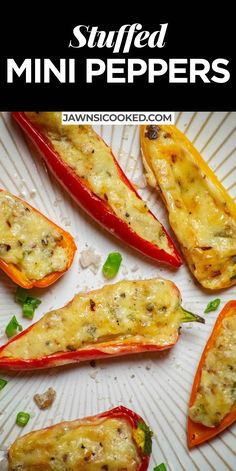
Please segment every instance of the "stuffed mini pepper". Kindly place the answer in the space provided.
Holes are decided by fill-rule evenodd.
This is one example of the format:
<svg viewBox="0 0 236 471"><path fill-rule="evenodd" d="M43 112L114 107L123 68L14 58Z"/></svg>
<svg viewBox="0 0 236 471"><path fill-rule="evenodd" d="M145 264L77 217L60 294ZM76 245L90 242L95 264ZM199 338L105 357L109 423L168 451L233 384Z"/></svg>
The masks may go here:
<svg viewBox="0 0 236 471"><path fill-rule="evenodd" d="M193 447L202 443L214 437L230 425L236 420L236 301L232 301L227 303L218 318L212 333L203 352L194 381L189 406L188 433L188 441L189 447Z"/></svg>
<svg viewBox="0 0 236 471"><path fill-rule="evenodd" d="M147 351L159 351L170 348L177 342L181 323L194 321L205 322L202 318L185 310L181 306L181 298L178 288L170 281L162 279L150 279L152 280L129 281L122 281L88 293L81 293L75 296L73 300L64 307L47 313L38 321L5 345L0 348L0 367L12 369L34 369L51 367L86 360L116 356Z"/></svg>
<svg viewBox="0 0 236 471"><path fill-rule="evenodd" d="M151 212L144 201L140 197L121 169L110 149L96 133L91 126L79 125L62 125L61 112L14 112L13 116L38 148L50 170L80 206L104 227L123 241L139 251L155 260L170 264L175 267L179 267L182 263L179 255L170 238L161 224Z"/></svg>
<svg viewBox="0 0 236 471"><path fill-rule="evenodd" d="M41 288L46 287L52 284L68 270L72 263L76 249L72 236L47 218L42 214L24 201L4 190L0 190L0 268L17 284L25 288L39 287Z"/></svg>
<svg viewBox="0 0 236 471"><path fill-rule="evenodd" d="M32 432L17 439L10 448L8 455L9 471L29 471L33 470L42 471L61 471L67 469L71 471L81 470L86 471L147 471L152 447L152 433L141 417L127 408L121 406L95 416L69 422L63 422L42 430Z"/></svg>
<svg viewBox="0 0 236 471"><path fill-rule="evenodd" d="M160 191L168 211L170 224L177 237L189 267L195 277L203 287L214 290L227 287L236 283L236 205L192 144L175 126L166 125L158 126L142 126L141 131L141 141L144 163L147 173L148 182Z"/></svg>

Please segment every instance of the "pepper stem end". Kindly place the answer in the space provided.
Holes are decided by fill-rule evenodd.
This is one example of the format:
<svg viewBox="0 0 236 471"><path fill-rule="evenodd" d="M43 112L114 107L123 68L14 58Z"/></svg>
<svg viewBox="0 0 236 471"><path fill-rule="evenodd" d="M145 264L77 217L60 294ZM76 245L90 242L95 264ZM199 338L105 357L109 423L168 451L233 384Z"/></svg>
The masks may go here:
<svg viewBox="0 0 236 471"><path fill-rule="evenodd" d="M181 312L182 314L181 319L181 323L190 322L194 322L205 323L205 319L202 317L187 310L185 310L181 305Z"/></svg>

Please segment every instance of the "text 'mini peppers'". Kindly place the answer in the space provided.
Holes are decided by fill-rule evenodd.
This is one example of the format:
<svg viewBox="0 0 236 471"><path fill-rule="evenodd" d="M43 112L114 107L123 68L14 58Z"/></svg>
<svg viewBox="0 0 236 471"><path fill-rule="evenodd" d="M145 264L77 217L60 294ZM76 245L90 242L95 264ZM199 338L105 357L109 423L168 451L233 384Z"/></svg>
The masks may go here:
<svg viewBox="0 0 236 471"><path fill-rule="evenodd" d="M194 321L204 322L203 318L184 310L181 306L181 299L179 291L175 284L170 281L162 279L149 279L151 280L123 281L86 293L79 293L65 307L47 313L40 320L0 348L0 367L11 369L29 369L46 368L76 362L100 358L106 358L147 351L159 351L171 348L177 341L181 323Z"/></svg>
<svg viewBox="0 0 236 471"><path fill-rule="evenodd" d="M109 411L90 417L69 422L63 422L41 430L31 432L17 439L10 448L8 453L9 471L30 471L34 469L38 471L61 471L67 469L74 471L78 470L89 471L147 471L152 447L152 433L142 418L130 409L120 406Z"/></svg>
<svg viewBox="0 0 236 471"><path fill-rule="evenodd" d="M28 135L41 153L48 167L63 186L83 209L104 227L123 241L139 251L155 260L169 264L175 267L179 267L182 261L173 243L164 228L147 206L125 175L109 148L90 126L84 125L63 125L60 112L14 112L13 117Z"/></svg>

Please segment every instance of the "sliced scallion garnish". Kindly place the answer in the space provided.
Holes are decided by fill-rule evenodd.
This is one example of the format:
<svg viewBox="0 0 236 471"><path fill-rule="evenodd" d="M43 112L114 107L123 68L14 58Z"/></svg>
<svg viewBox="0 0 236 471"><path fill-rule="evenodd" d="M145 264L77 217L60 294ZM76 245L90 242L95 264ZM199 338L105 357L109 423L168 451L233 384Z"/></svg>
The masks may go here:
<svg viewBox="0 0 236 471"><path fill-rule="evenodd" d="M8 381L1 378L0 379L0 390L1 390L5 387L8 382Z"/></svg>
<svg viewBox="0 0 236 471"><path fill-rule="evenodd" d="M208 303L206 309L205 308L204 313L208 313L212 311L214 311L219 307L221 300L218 298L216 298L216 299Z"/></svg>
<svg viewBox="0 0 236 471"><path fill-rule="evenodd" d="M22 309L23 315L24 317L29 319L32 320L36 309L40 304L42 300L35 298L28 295L28 290L25 289L18 286L15 297L16 301L20 303L22 305Z"/></svg>
<svg viewBox="0 0 236 471"><path fill-rule="evenodd" d="M153 471L167 471L166 465L163 463L159 464L159 465L155 467Z"/></svg>
<svg viewBox="0 0 236 471"><path fill-rule="evenodd" d="M23 304L26 300L28 296L28 290L25 289L21 287L17 287L16 293L15 296L16 301Z"/></svg>
<svg viewBox="0 0 236 471"><path fill-rule="evenodd" d="M5 332L6 334L9 338L15 335L23 330L22 326L19 324L15 316L14 315L6 327Z"/></svg>
<svg viewBox="0 0 236 471"><path fill-rule="evenodd" d="M22 427L26 426L29 421L30 417L30 414L26 412L19 412L17 415L16 420L16 424L21 427Z"/></svg>
<svg viewBox="0 0 236 471"><path fill-rule="evenodd" d="M122 261L122 257L120 253L116 252L113 252L109 254L103 266L102 271L105 278L110 279L114 278L118 272Z"/></svg>

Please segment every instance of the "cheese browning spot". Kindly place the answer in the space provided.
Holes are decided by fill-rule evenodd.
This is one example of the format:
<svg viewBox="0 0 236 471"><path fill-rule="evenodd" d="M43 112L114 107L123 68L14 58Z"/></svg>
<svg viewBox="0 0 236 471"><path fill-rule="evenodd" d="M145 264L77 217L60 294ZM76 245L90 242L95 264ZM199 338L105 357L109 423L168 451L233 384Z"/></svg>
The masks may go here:
<svg viewBox="0 0 236 471"><path fill-rule="evenodd" d="M29 280L39 280L53 272L66 270L68 257L67 250L61 246L63 236L41 215L27 206L27 204L6 192L0 191L0 258L7 263L15 265L18 269L24 273Z"/></svg>
<svg viewBox="0 0 236 471"><path fill-rule="evenodd" d="M146 137L151 140L154 140L158 138L158 134L160 130L159 126L155 125L150 125L146 127L145 137Z"/></svg>
<svg viewBox="0 0 236 471"><path fill-rule="evenodd" d="M226 317L223 322L218 336L213 347L209 351L206 357L198 390L194 404L189 408L189 416L194 422L198 422L208 427L213 427L217 426L236 404L236 311L234 311L230 317Z"/></svg>
<svg viewBox="0 0 236 471"><path fill-rule="evenodd" d="M45 470L55 471L69 469L72 471L80 470L87 471L97 471L101 470L116 471L136 471L141 463L137 447L132 435L132 429L128 422L122 419L109 418L93 420L66 422L44 430L33 432L16 440L10 449L9 454L9 471L16 471L20 469L26 470L35 468Z"/></svg>
<svg viewBox="0 0 236 471"><path fill-rule="evenodd" d="M176 342L178 335L178 329L183 317L183 311L180 306L181 298L173 282L161 279L152 280L132 281L122 281L88 293L80 293L64 308L52 311L46 314L40 321L35 324L27 334L12 342L4 348L0 356L28 359L38 358L59 352L73 351L99 344L100 349L105 348L112 353L116 345L121 343L126 344L135 343L165 346ZM109 346L110 342L114 346Z"/></svg>
<svg viewBox="0 0 236 471"><path fill-rule="evenodd" d="M116 215L125 222L141 237L158 246L167 252L173 255L173 248L169 246L168 240L166 234L160 231L162 228L161 224L150 214L148 209L144 202L126 185L120 177L119 171L110 151L110 150L90 126L61 125L61 113L44 112L37 114L34 112L26 112L26 117L37 126L49 140L61 158L79 177L84 179L86 183L95 195L108 204ZM151 132L154 136L156 130Z"/></svg>

